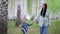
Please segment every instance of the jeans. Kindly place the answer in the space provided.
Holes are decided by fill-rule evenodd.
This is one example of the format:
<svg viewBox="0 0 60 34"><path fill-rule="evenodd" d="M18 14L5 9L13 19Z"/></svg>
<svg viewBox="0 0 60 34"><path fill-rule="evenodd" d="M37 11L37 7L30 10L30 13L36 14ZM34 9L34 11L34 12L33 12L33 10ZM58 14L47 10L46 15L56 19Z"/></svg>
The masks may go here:
<svg viewBox="0 0 60 34"><path fill-rule="evenodd" d="M44 27L40 27L40 34L47 34L48 30L48 26L42 26Z"/></svg>

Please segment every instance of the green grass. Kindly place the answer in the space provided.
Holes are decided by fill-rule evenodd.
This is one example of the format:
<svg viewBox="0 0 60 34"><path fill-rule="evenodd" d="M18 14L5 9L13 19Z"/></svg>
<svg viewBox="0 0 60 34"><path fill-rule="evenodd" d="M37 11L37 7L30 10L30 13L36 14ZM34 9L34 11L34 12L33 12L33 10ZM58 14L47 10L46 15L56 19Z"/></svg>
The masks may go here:
<svg viewBox="0 0 60 34"><path fill-rule="evenodd" d="M50 25L48 30L48 34L60 34L60 21L53 20L52 22L51 20L51 25ZM15 27L15 22L13 21L8 21L8 34L22 34L21 28L21 24L19 27ZM27 34L39 34L39 25L35 23L33 25L28 28L28 30ZM27 21L30 22L31 24L31 21Z"/></svg>
<svg viewBox="0 0 60 34"><path fill-rule="evenodd" d="M51 34L59 34L60 32L60 21L51 21L51 27L50 25L48 33Z"/></svg>
<svg viewBox="0 0 60 34"><path fill-rule="evenodd" d="M21 30L20 28L15 27L15 22L13 21L8 21L8 34L20 34Z"/></svg>

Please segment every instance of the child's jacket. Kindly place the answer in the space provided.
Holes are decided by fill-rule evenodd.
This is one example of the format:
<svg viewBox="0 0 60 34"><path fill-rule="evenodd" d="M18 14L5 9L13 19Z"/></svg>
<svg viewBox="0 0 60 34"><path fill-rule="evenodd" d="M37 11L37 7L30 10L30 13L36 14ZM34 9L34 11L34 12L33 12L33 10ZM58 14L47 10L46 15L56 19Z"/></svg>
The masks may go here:
<svg viewBox="0 0 60 34"><path fill-rule="evenodd" d="M27 33L28 26L31 26L33 24L22 23L22 29L26 31Z"/></svg>

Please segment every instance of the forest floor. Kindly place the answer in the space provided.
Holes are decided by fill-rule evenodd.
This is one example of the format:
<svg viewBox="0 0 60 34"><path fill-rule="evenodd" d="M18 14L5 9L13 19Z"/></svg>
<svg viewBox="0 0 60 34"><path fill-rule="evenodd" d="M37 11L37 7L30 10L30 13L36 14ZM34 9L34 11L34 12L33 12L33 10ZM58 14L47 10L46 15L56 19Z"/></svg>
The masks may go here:
<svg viewBox="0 0 60 34"><path fill-rule="evenodd" d="M60 34L60 21L56 20L51 20L51 25L50 25L48 30L48 34ZM8 21L8 34L23 34L21 30L21 23L19 27L15 27L15 22L13 21ZM36 23L33 24L33 25L28 28L28 30L27 34L39 34L40 33L39 30L39 25ZM27 21L30 23L31 23L31 21Z"/></svg>

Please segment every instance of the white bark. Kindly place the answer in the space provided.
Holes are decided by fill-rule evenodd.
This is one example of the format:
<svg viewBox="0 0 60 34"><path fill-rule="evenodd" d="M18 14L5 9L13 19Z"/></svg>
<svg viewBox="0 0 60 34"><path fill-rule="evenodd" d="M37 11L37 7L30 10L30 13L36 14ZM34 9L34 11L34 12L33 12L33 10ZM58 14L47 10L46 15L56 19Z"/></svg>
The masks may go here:
<svg viewBox="0 0 60 34"><path fill-rule="evenodd" d="M8 0L8 4L9 2L8 7L8 18L10 19L14 17L15 15L15 0Z"/></svg>
<svg viewBox="0 0 60 34"><path fill-rule="evenodd" d="M8 0L0 0L0 34L7 34L7 22L8 18L7 20L8 14Z"/></svg>
<svg viewBox="0 0 60 34"><path fill-rule="evenodd" d="M16 13L17 9L17 6L20 5L21 9L21 16L24 17L22 16L27 15L27 0L17 0L19 1L16 0L15 3L15 17L16 15L17 11Z"/></svg>
<svg viewBox="0 0 60 34"><path fill-rule="evenodd" d="M23 18L25 14L27 17L27 0L20 0L21 10L21 17Z"/></svg>
<svg viewBox="0 0 60 34"><path fill-rule="evenodd" d="M36 0L32 0L32 9L31 16L37 15L36 14Z"/></svg>

